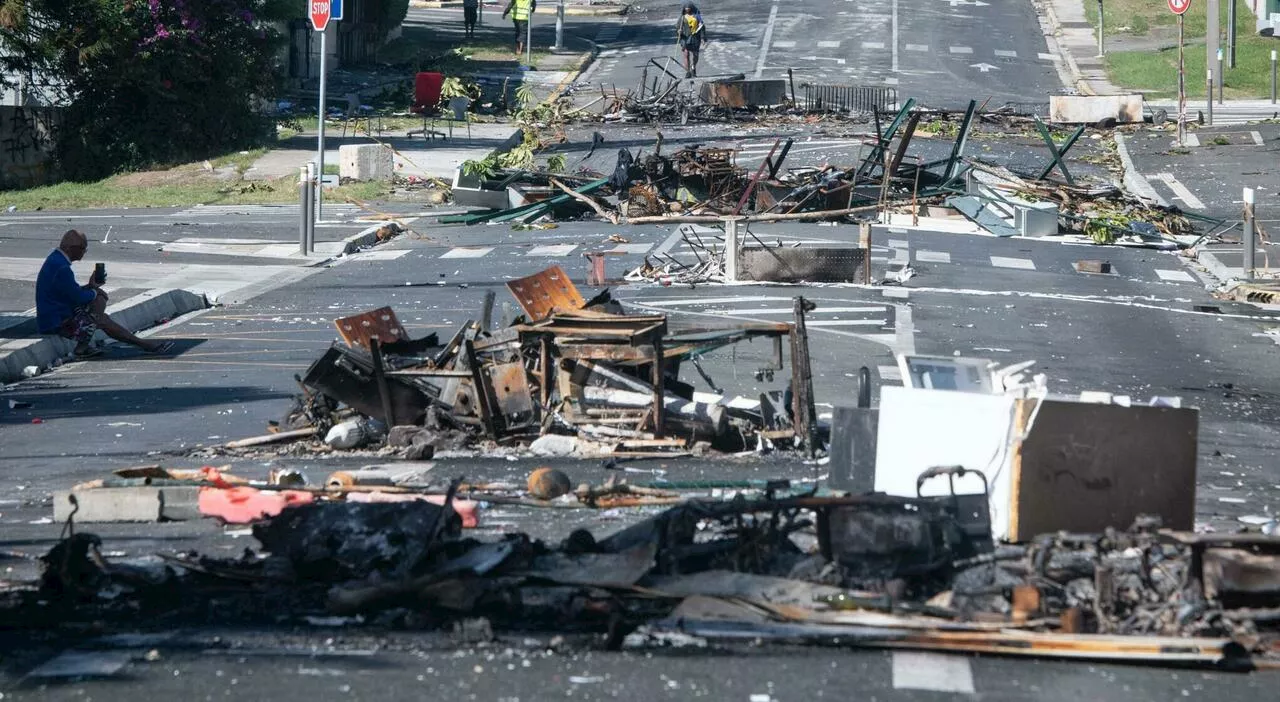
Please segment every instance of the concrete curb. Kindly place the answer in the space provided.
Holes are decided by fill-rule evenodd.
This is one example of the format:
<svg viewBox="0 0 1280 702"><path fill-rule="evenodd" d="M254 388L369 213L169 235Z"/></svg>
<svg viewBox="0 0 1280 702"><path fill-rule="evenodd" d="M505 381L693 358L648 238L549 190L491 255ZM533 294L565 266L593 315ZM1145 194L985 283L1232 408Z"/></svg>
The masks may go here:
<svg viewBox="0 0 1280 702"><path fill-rule="evenodd" d="M156 326L164 321L210 307L204 296L180 289L163 290L152 290L107 307L107 311L115 321L131 331L136 332ZM22 379L23 367L36 366L45 371L57 360L66 357L73 349L73 342L56 336L36 336L11 341L3 347L3 353L0 357L0 383L10 383Z"/></svg>
<svg viewBox="0 0 1280 702"><path fill-rule="evenodd" d="M589 17L604 16L619 16L627 14L630 9L629 3L605 7L600 7L565 5L565 16L585 16ZM461 8L464 4L459 0L410 0L411 7L423 9L446 9ZM535 10L535 14L542 15L555 15L557 11L556 5L545 5Z"/></svg>
<svg viewBox="0 0 1280 702"><path fill-rule="evenodd" d="M1146 178L1140 174L1128 151L1123 134L1115 133L1115 140L1118 154L1121 160L1124 173L1122 182L1125 188L1136 194L1141 198L1150 200L1164 207L1169 207L1169 203L1154 189Z"/></svg>

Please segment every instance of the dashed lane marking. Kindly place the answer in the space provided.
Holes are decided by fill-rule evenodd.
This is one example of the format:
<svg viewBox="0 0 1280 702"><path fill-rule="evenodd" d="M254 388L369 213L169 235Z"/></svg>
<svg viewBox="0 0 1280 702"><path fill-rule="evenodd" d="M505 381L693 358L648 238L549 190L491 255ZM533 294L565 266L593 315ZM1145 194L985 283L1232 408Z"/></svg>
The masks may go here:
<svg viewBox="0 0 1280 702"><path fill-rule="evenodd" d="M891 248L909 248L909 242L905 240L893 239L887 240L887 245Z"/></svg>
<svg viewBox="0 0 1280 702"><path fill-rule="evenodd" d="M884 48L884 42L864 41L861 43L862 49L874 49L878 50Z"/></svg>
<svg viewBox="0 0 1280 702"><path fill-rule="evenodd" d="M904 46L907 51L922 52L929 52L929 46L921 44L911 44L909 43Z"/></svg>
<svg viewBox="0 0 1280 702"><path fill-rule="evenodd" d="M773 47L779 49L788 49L796 47L796 41L776 41L773 43Z"/></svg>
<svg viewBox="0 0 1280 702"><path fill-rule="evenodd" d="M1201 210L1205 209L1204 203L1197 197L1180 181L1171 173L1159 173L1155 177L1164 181L1174 193L1175 199L1179 199L1188 207L1194 209Z"/></svg>
<svg viewBox="0 0 1280 702"><path fill-rule="evenodd" d="M841 41L819 41L816 45L820 48L839 48ZM883 48L883 44L881 44L878 48Z"/></svg>
<svg viewBox="0 0 1280 702"><path fill-rule="evenodd" d="M994 54L998 57L1013 58L1017 58L1017 52L1012 50L998 50L994 50Z"/></svg>
<svg viewBox="0 0 1280 702"><path fill-rule="evenodd" d="M970 47L964 46L951 46L949 49L950 53L955 54L972 54L974 50Z"/></svg>
<svg viewBox="0 0 1280 702"><path fill-rule="evenodd" d="M949 252L940 252L921 250L915 251L915 257L918 262L943 263L951 263L951 258Z"/></svg>
<svg viewBox="0 0 1280 702"><path fill-rule="evenodd" d="M620 244L609 250L604 253L640 255L645 254L651 249L653 245L649 243L630 243L626 244Z"/></svg>
<svg viewBox="0 0 1280 702"><path fill-rule="evenodd" d="M1029 259L995 256L990 256L991 264L996 267L1008 268L1026 270L1036 270L1034 262Z"/></svg>

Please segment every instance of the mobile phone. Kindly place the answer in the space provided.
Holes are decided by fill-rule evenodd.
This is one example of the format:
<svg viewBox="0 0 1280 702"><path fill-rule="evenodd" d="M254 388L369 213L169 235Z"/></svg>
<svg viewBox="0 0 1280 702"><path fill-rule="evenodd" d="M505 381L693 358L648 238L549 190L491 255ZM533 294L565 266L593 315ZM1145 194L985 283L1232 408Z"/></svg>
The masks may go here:
<svg viewBox="0 0 1280 702"><path fill-rule="evenodd" d="M99 285L104 285L107 277L105 263L100 263L95 264L95 266L92 281Z"/></svg>

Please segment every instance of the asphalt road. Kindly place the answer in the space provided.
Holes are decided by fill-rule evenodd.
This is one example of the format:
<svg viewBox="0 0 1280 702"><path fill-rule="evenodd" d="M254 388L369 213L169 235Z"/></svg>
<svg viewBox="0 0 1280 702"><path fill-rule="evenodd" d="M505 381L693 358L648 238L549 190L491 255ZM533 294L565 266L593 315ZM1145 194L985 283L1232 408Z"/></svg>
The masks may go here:
<svg viewBox="0 0 1280 702"><path fill-rule="evenodd" d="M939 108L962 108L970 99L989 100L992 108L1007 103L1047 103L1049 94L1062 89L1054 57L1050 55L1032 4L1021 0L877 0L866 2L814 0L786 3L767 0L749 0L745 2L700 4L710 43L705 47L699 66L699 79L743 74L757 78L785 78L791 69L801 98L806 84L896 87L901 100L913 95L926 105ZM674 42L679 3L641 3L615 28L604 26L593 39L603 49L598 64L579 82L628 89L636 86L650 58L673 70L681 64Z"/></svg>
<svg viewBox="0 0 1280 702"><path fill-rule="evenodd" d="M877 228L874 239L877 278L895 261L910 260L920 273L900 288L622 285L616 294L634 308L667 312L676 323L736 319L778 320L796 293L816 299L812 342L820 412L852 395L858 366L871 367L878 386L897 382L889 368L894 350L986 356L1011 363L1034 358L1055 392L1103 389L1135 396L1178 395L1201 408L1201 472L1197 519L1220 528L1234 528L1236 516L1262 513L1280 501L1280 484L1270 458L1280 445L1272 419L1280 408L1280 383L1268 372L1275 342L1258 335L1276 323L1254 309L1221 306L1222 314L1197 313L1193 306L1210 302L1201 282L1170 254ZM669 228L566 223L553 230L521 233L502 226L432 228L426 237L406 238L230 308L209 310L156 333L181 340L181 354L167 360L123 353L69 366L5 390L4 398L32 402L31 409L0 409L5 485L0 490L6 549L38 554L56 539L60 526L47 523L47 493L123 465L154 461L191 467L208 461L171 454L262 432L267 421L283 415L295 390L293 379L336 337L330 319L388 303L413 334L448 333L478 313L483 291L494 287L511 311L502 282L559 263L580 285L586 271L581 252L627 248L606 260L614 277L664 247L674 256L689 256ZM462 695L491 698L610 695L741 697L766 693L779 700L831 695L851 686L882 699L919 699L968 689L991 699L1117 698L1154 700L1175 697L1254 699L1261 676L1184 673L1117 667L962 658L928 662L927 668L951 671L929 691L913 690L907 673L894 674L894 656L882 653L760 650L663 654L659 659L597 654L505 664L500 650L460 654L418 652L386 648L358 661L298 660L277 655L222 659L162 646L164 664L133 664L124 680L25 691L52 699L81 692L91 696L136 689L161 694L177 681L204 695L362 696L372 687L409 690L441 675ZM192 548L234 554L248 544L211 524L185 524L102 527L108 547L134 555L159 550ZM640 462L628 467L665 472L666 477L813 477L822 467L766 457L748 459ZM606 534L642 514L583 513L565 517L494 508L481 535L520 529L551 540L578 525ZM748 394L769 388L747 372L766 351L749 347L708 357L705 368L727 392ZM331 470L379 461L375 456L328 457L267 454L235 461L237 471L259 477L271 466L298 466L317 480ZM440 459L437 472L519 481L534 460ZM857 236L853 226L782 225L752 228L762 239L848 241ZM1095 277L1074 271L1073 260L1105 257L1119 274ZM597 462L560 462L577 481L604 479ZM333 632L297 632L305 646L325 646ZM237 634L262 638L279 648L281 631ZM13 684L28 667L15 664L6 673ZM9 577L30 573L30 562L17 562ZM605 680L571 684L569 675ZM624 235L627 245L606 241L611 234Z"/></svg>

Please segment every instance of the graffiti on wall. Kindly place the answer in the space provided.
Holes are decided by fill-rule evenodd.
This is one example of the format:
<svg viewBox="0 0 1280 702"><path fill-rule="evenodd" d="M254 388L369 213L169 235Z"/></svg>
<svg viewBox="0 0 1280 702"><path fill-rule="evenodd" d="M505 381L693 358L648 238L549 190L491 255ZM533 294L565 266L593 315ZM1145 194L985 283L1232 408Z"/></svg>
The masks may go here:
<svg viewBox="0 0 1280 702"><path fill-rule="evenodd" d="M59 113L57 108L0 106L0 189L13 189L31 187L50 182L53 172L54 133L57 128Z"/></svg>

